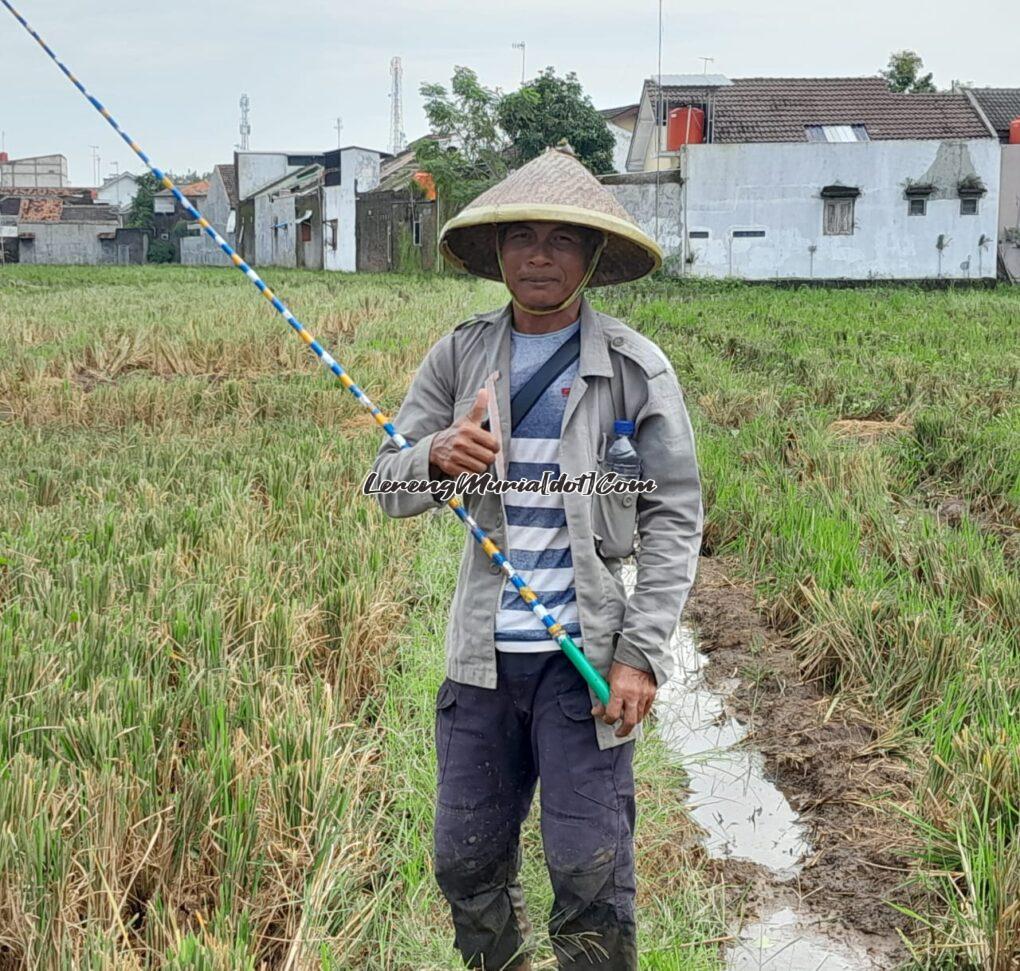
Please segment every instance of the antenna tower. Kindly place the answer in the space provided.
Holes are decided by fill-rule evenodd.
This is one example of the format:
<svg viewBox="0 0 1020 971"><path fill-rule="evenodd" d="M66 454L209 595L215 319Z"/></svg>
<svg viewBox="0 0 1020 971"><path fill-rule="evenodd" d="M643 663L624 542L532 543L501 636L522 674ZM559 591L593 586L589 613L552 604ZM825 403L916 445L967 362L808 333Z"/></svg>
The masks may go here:
<svg viewBox="0 0 1020 971"><path fill-rule="evenodd" d="M249 116L250 100L246 93L242 93L239 104L241 111L241 118L239 128L241 139L239 147L241 151L245 151L249 149L249 139L251 131L251 127L249 121Z"/></svg>
<svg viewBox="0 0 1020 971"><path fill-rule="evenodd" d="M397 56L391 59L390 71L391 75L391 151L395 155L401 152L405 147L405 135L403 129L402 106L402 71L401 58Z"/></svg>

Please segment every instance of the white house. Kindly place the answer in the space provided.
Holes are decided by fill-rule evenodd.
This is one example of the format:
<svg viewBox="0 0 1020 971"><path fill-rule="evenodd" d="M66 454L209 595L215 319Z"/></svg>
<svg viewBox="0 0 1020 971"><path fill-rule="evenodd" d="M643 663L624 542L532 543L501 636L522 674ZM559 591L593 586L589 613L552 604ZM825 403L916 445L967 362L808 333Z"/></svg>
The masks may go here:
<svg viewBox="0 0 1020 971"><path fill-rule="evenodd" d="M138 178L129 172L123 172L107 179L96 191L96 202L113 206L122 214L127 213L130 208L136 194Z"/></svg>
<svg viewBox="0 0 1020 971"><path fill-rule="evenodd" d="M967 93L999 138L1001 151L1001 164L999 194L999 254L1003 276L1012 281L1020 283L1020 141L1010 142L1010 129L1020 125L1020 88L970 88Z"/></svg>
<svg viewBox="0 0 1020 971"><path fill-rule="evenodd" d="M645 82L627 160L629 173L654 173L642 196L660 200L651 214L643 207L642 225L654 216L677 273L712 277L735 276L750 279L873 279L971 278L995 276L1001 151L995 134L964 93L893 93L883 78L725 78L717 75L663 76L661 90L653 78ZM677 119L687 130L668 132L667 122L674 109L690 109ZM662 188L667 174L681 185L675 196ZM622 188L612 186L626 206Z"/></svg>

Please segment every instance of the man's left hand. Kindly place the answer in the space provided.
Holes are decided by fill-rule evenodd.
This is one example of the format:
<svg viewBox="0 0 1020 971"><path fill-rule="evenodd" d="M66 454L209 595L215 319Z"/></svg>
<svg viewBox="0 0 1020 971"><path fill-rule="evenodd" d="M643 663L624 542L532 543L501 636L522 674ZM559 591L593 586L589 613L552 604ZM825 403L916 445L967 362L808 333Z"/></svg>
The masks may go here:
<svg viewBox="0 0 1020 971"><path fill-rule="evenodd" d="M601 718L604 723L612 725L622 718L622 723L615 733L616 737L625 737L644 719L650 709L656 693L656 682L652 673L643 671L620 662L613 661L609 675L610 697L608 708L597 702L591 713L595 716Z"/></svg>

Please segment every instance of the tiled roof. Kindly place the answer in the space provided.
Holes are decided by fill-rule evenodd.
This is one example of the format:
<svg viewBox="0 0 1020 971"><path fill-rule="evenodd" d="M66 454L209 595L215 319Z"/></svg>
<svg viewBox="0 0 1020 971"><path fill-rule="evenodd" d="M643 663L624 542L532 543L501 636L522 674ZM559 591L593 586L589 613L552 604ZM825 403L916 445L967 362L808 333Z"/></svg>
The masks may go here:
<svg viewBox="0 0 1020 971"><path fill-rule="evenodd" d="M22 198L18 216L19 222L59 222L64 203L62 199L53 197L47 198Z"/></svg>
<svg viewBox="0 0 1020 971"><path fill-rule="evenodd" d="M901 93L890 90L884 77L784 78L766 77L734 79L732 85L711 89L714 107L714 141L726 143L755 142L806 142L805 127L811 125L865 125L871 140L904 139L977 138L992 137L975 109L963 93ZM700 100L698 90L663 85L663 93L670 105ZM647 82L651 98L655 97L655 80Z"/></svg>
<svg viewBox="0 0 1020 971"><path fill-rule="evenodd" d="M975 98L991 124L996 130L1001 140L1006 141L1008 137L1010 122L1020 116L1020 88L971 88L970 92Z"/></svg>
<svg viewBox="0 0 1020 971"><path fill-rule="evenodd" d="M60 222L110 223L119 224L120 220L118 216L116 207L102 204L83 206L69 204L65 202L60 217Z"/></svg>
<svg viewBox="0 0 1020 971"><path fill-rule="evenodd" d="M96 190L90 187L8 187L0 191L0 194L25 198L41 198L45 197L60 198L71 198L80 199L82 203L86 204L95 198Z"/></svg>
<svg viewBox="0 0 1020 971"><path fill-rule="evenodd" d="M239 200L235 172L233 164L222 164L215 166L215 170L220 176L225 188L231 208L237 208Z"/></svg>
<svg viewBox="0 0 1020 971"><path fill-rule="evenodd" d="M207 195L209 188L209 184L208 180L202 180L177 187L186 198L198 197ZM173 196L172 190L167 189L162 189L155 195L166 196Z"/></svg>

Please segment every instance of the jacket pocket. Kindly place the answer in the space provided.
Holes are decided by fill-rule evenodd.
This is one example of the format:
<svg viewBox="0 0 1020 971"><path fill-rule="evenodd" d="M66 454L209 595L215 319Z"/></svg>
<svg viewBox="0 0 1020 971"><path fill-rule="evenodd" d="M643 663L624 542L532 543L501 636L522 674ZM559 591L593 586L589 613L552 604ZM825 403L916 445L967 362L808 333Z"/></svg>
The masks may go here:
<svg viewBox="0 0 1020 971"><path fill-rule="evenodd" d="M636 542L637 510L637 493L608 493L593 496L592 527L597 551L602 558L622 558L634 553Z"/></svg>

